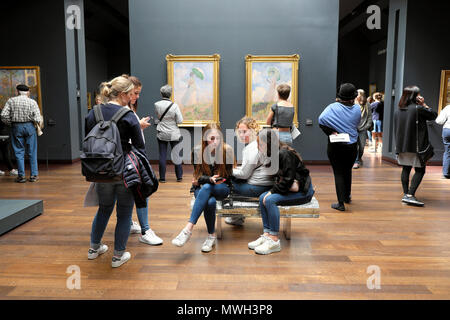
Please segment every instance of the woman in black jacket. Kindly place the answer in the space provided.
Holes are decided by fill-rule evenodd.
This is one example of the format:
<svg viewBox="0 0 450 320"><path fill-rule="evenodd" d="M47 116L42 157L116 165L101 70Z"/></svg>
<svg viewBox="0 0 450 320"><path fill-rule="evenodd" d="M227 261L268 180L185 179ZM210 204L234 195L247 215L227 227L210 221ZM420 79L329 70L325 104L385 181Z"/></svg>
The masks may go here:
<svg viewBox="0 0 450 320"><path fill-rule="evenodd" d="M419 151L432 150L428 135L427 125L426 120L435 120L438 114L425 104L424 98L420 94L420 89L416 86L409 86L404 88L402 96L399 103L399 107L395 112L394 117L395 133L396 153L398 156L398 164L403 166L401 177L404 195L401 201L411 205L422 206L425 204L415 198L415 193L424 176L426 164L419 158ZM411 185L409 185L409 178L412 167L416 169L411 181Z"/></svg>
<svg viewBox="0 0 450 320"><path fill-rule="evenodd" d="M248 243L249 249L254 249L257 254L268 254L282 250L278 236L280 220L280 215L278 205L298 205L310 202L314 194L314 191L308 169L304 165L300 155L292 148L286 144L279 142L277 132L271 129L263 129L258 136L258 147L261 153L266 154L271 159L271 163L266 166L271 166L278 167L278 171L276 175L276 182L271 190L262 194L259 199L264 233L255 241ZM276 152L273 155L272 151Z"/></svg>

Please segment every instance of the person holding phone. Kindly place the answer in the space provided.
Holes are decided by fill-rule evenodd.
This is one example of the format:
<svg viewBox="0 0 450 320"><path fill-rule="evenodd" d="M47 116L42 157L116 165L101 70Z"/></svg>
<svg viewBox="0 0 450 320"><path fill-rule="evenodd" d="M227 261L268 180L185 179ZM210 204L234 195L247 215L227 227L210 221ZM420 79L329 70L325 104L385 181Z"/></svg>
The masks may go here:
<svg viewBox="0 0 450 320"><path fill-rule="evenodd" d="M223 142L223 136L218 124L210 123L203 130L201 143L194 148L192 155L194 167L194 176L192 182L195 201L191 213L189 221L180 233L172 240L172 244L179 247L183 246L191 237L193 229L203 211L208 232L208 236L204 242L201 249L202 252L210 252L214 246L216 241L215 227L216 211L216 200L221 200L227 197L230 193L231 183L230 177L236 162L235 163L234 153L231 147Z"/></svg>
<svg viewBox="0 0 450 320"><path fill-rule="evenodd" d="M425 174L426 168L426 164L419 158L419 151L427 150L430 146L426 120L435 120L437 117L437 113L427 106L424 99L420 94L420 89L416 86L409 86L404 88L398 107L394 114L395 142L396 151L398 164L402 166L401 180L404 194L402 200L403 203L416 206L424 206L424 202L418 200L415 196L415 194ZM410 184L410 173L413 167L416 169Z"/></svg>

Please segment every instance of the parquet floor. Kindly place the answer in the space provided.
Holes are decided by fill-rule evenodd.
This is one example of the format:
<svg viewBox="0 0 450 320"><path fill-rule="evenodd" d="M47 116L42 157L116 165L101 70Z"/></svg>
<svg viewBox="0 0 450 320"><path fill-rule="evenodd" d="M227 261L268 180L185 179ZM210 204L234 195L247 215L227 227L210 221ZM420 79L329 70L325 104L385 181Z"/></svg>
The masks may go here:
<svg viewBox="0 0 450 320"><path fill-rule="evenodd" d="M22 225L0 237L0 299L343 299L450 299L450 180L441 179L441 167L429 167L417 196L427 204L423 209L401 204L400 167L380 161L380 155L365 153L365 167L354 171L352 201L344 214L331 209L330 204L335 201L334 182L330 166L309 166L321 208L320 219L294 219L292 223L292 240L282 239L282 252L268 256L259 256L247 249L247 243L257 238L261 231L261 220L248 218L243 227L235 227L224 224L223 237L211 253L201 253L200 247L207 234L203 218L199 222L190 241L182 248L172 246L171 240L185 224L189 215L189 191L192 169L186 165L184 182L176 183L172 168L168 169L168 180L150 200L150 226L164 241L163 246L149 246L138 241L138 235L131 235L127 244L133 258L117 270L110 268L115 220L112 216L103 240L111 249L93 262L87 259L91 225L96 209L83 207L84 195L88 187L80 173L80 163L65 165L40 166L40 181L36 183L16 184L11 177L0 177L1 199L44 199L44 214ZM79 266L81 273L81 289L68 289L66 283L71 274L66 273L68 266ZM368 289L367 282L372 273L367 272L368 266L379 266L381 289Z"/></svg>

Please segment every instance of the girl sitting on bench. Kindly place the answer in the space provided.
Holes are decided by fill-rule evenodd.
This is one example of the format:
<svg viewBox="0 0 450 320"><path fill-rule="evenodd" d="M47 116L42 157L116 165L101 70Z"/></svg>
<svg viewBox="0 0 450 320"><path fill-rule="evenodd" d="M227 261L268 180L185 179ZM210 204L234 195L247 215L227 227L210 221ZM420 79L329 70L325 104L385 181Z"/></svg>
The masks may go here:
<svg viewBox="0 0 450 320"><path fill-rule="evenodd" d="M224 142L222 133L219 126L215 124L209 124L203 129L201 144L194 148L193 153L194 172L193 185L195 200L189 221L184 228L172 242L173 245L180 247L184 245L192 235L192 231L203 211L208 231L208 236L202 246L201 251L206 252L211 251L216 241L215 229L216 209L216 199L221 200L227 197L230 192L231 181L230 177L235 164L234 153L231 147Z"/></svg>
<svg viewBox="0 0 450 320"><path fill-rule="evenodd" d="M280 143L276 131L269 129L263 129L258 136L258 148L260 152L267 155L271 160L269 166L273 169L277 170L276 181L271 190L262 194L259 199L261 213L263 224L263 234L255 241L248 243L249 249L254 249L257 254L268 254L280 251L281 247L280 241L278 236L280 221L280 214L278 205L300 205L310 202L314 194L314 191L308 169L304 165L300 155L291 147L284 143Z"/></svg>
<svg viewBox="0 0 450 320"><path fill-rule="evenodd" d="M242 152L242 165L233 169L233 193L247 197L258 197L263 193L271 189L274 183L274 176L268 172L264 163L267 159L263 154L259 152L256 139L260 128L256 120L250 117L244 117L236 123L235 131L238 138L245 146ZM228 217L224 219L226 223L234 225L242 225L246 219L242 215L238 215L235 217Z"/></svg>

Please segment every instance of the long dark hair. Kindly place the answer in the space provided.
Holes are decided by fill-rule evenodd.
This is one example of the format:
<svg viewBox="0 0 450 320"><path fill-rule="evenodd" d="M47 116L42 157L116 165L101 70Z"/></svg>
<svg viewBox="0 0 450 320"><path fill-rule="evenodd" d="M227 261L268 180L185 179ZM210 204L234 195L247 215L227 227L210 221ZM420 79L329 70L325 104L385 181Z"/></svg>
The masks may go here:
<svg viewBox="0 0 450 320"><path fill-rule="evenodd" d="M267 157L271 158L272 154L271 150L272 148L272 144L277 143L278 143L279 147L279 150L285 149L291 152L297 156L301 163L302 159L299 153L293 148L287 144L280 141L279 140L277 133L275 130L268 128L264 128L259 132L257 140L258 144L262 141L267 147L266 146ZM266 164L266 166L270 166L270 162ZM278 156L278 154L274 156Z"/></svg>
<svg viewBox="0 0 450 320"><path fill-rule="evenodd" d="M398 107L401 109L407 108L410 104L416 104L416 99L420 92L420 88L416 86L408 86L403 89L403 92L399 102Z"/></svg>
<svg viewBox="0 0 450 320"><path fill-rule="evenodd" d="M198 179L201 175L212 175L208 162L204 157L204 150L208 147L208 142L206 136L209 130L216 130L220 134L221 138L221 142L220 146L216 150L216 158L222 158L221 163L217 163L218 167L218 173L220 177L229 177L226 168L227 160L229 161L228 157L232 156L233 154L231 147L223 141L223 135L221 131L220 125L214 123L210 123L204 127L202 131L202 137L201 146L198 151L199 153L197 159L201 159L201 163L197 166L194 172L194 177ZM233 155L233 157L233 168L236 164L236 161Z"/></svg>

